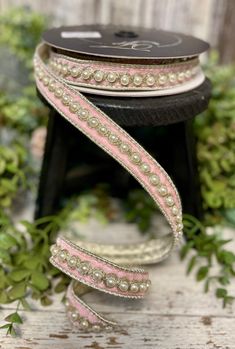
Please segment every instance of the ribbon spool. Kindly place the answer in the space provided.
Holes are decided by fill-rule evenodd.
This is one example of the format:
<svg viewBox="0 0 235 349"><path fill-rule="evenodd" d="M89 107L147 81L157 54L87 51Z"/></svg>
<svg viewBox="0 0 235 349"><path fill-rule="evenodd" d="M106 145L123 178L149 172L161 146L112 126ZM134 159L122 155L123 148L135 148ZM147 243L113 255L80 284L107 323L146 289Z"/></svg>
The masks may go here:
<svg viewBox="0 0 235 349"><path fill-rule="evenodd" d="M187 91L201 84L205 79L197 56L209 47L205 42L188 36L168 32L128 28L124 30L111 26L82 26L78 27L63 27L50 30L43 34L44 41L36 50L34 59L36 84L38 89L51 106L74 126L115 159L138 181L154 200L169 223L170 231L166 234L140 244L124 245L101 245L81 241L71 242L60 236L51 249L51 263L73 279L68 289L66 304L68 315L73 324L82 330L98 332L104 330L109 332L119 328L116 323L104 318L88 306L79 296L79 283L110 294L127 298L142 298L149 289L150 283L148 273L134 266L139 265L156 263L166 258L183 235L182 208L178 192L169 176L155 159L126 132L103 112L88 100L81 92L128 97L133 96L153 96L174 94ZM134 267L126 268L126 264Z"/></svg>

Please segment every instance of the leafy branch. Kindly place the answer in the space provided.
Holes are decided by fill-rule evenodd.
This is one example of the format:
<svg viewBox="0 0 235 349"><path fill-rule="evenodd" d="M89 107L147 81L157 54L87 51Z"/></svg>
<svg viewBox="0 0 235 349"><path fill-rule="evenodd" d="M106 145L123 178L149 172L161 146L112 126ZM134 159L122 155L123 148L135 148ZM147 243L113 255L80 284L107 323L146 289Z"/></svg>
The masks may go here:
<svg viewBox="0 0 235 349"><path fill-rule="evenodd" d="M223 303L223 307L232 302L235 298L234 296L230 295L226 287L231 283L231 278L235 277L235 254L223 247L232 240L226 240L221 238L218 233L214 232L209 234L205 226L198 220L196 218L189 215L184 215L184 230L186 241L180 252L180 256L183 261L189 253L191 256L188 262L187 270L187 274L190 274L197 266L196 275L196 281L204 281L204 291L208 292L212 283L216 285L216 289L215 294L217 298L221 299ZM219 272L214 275L213 272L214 266L219 267Z"/></svg>

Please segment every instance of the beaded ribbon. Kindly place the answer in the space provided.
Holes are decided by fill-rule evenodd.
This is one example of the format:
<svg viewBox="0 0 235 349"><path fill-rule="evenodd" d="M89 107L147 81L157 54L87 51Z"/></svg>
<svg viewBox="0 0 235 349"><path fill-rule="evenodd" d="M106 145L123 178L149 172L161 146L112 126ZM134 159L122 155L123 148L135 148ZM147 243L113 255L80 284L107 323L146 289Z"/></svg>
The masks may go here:
<svg viewBox="0 0 235 349"><path fill-rule="evenodd" d="M66 82L75 86L79 86L90 87L98 89L119 90L134 90L138 91L143 90L161 90L176 87L186 83L194 79L197 74L201 71L198 58L193 58L176 62L169 64L154 64L150 65L134 64L130 64L102 61L95 60L95 61L81 59L77 59L53 52L51 52L49 62L49 64L53 72Z"/></svg>
<svg viewBox="0 0 235 349"><path fill-rule="evenodd" d="M139 244L125 245L102 245L79 241L75 244L59 236L56 242L51 248L51 263L73 279L68 289L66 303L68 316L74 325L83 330L98 332L102 330L112 331L119 327L116 323L102 317L85 303L79 296L77 291L79 282L91 288L114 295L129 298L143 298L150 285L149 274L141 269L125 267L123 265L138 265L159 262L167 257L176 243L181 239L183 226L181 202L176 188L168 175L155 159L124 130L79 92L79 86L84 83L79 80L82 76L96 87L106 75L112 83L110 77L112 64L106 62L102 70L99 62L99 71L105 71L104 75L96 73L88 78L83 74L88 69L87 64L94 73L98 62L86 62L83 73L79 76L75 68L79 70L84 63L74 58L56 54L44 44L37 48L34 60L36 85L40 92L49 103L58 113L121 164L146 190L156 203L168 222L171 229L169 234ZM127 75L132 71L144 68L136 66L117 64L115 69L119 69L119 81L112 87L117 89L124 83L120 79L120 72ZM196 64L196 59L179 64L175 62L172 69L180 69L179 74L190 67ZM166 68L152 67L146 67L147 74L144 80L144 84L148 84L146 79L151 69L155 69L154 78L166 72ZM136 86L134 76L130 89ZM104 89L105 84L98 87ZM176 83L181 83L179 78Z"/></svg>

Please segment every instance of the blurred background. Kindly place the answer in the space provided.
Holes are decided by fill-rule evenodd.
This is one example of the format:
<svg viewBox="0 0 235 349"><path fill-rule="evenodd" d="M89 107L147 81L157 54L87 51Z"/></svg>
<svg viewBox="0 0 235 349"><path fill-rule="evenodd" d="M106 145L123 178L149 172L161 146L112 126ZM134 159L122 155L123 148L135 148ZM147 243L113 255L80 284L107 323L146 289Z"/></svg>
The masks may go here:
<svg viewBox="0 0 235 349"><path fill-rule="evenodd" d="M233 0L167 0L163 1L159 0L137 0L131 1L121 0L117 1L113 0L72 0L68 1L60 0L49 1L45 0L39 0L35 1L27 0L0 0L0 9L1 13L14 6L24 6L44 15L49 16L49 26L57 26L64 25L97 23L108 24L128 25L160 28L166 30L171 30L193 35L210 42L211 46L218 49L221 62L227 63L235 58L235 49L233 33L235 26L235 4Z"/></svg>

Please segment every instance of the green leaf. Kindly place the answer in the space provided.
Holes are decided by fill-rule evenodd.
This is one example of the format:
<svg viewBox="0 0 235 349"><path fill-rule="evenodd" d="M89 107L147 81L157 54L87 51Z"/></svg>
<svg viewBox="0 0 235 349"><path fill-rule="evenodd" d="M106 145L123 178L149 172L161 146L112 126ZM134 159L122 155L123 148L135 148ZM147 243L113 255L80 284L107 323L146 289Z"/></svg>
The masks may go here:
<svg viewBox="0 0 235 349"><path fill-rule="evenodd" d="M197 257L196 255L192 257L189 262L188 265L186 273L189 274L191 272L195 265L196 263Z"/></svg>
<svg viewBox="0 0 235 349"><path fill-rule="evenodd" d="M12 247L17 245L17 240L9 234L5 232L1 232L3 233L0 233L0 246L1 248L6 250Z"/></svg>
<svg viewBox="0 0 235 349"><path fill-rule="evenodd" d="M30 270L33 270L38 269L39 265L40 267L41 261L41 257L39 255L31 256L31 255L26 257L23 263L24 267Z"/></svg>
<svg viewBox="0 0 235 349"><path fill-rule="evenodd" d="M234 302L235 297L229 296L225 296L223 300L223 307L225 308L227 304L232 304L233 300Z"/></svg>
<svg viewBox="0 0 235 349"><path fill-rule="evenodd" d="M218 254L218 259L222 262L228 265L232 265L235 261L235 254L229 251L223 250Z"/></svg>
<svg viewBox="0 0 235 349"><path fill-rule="evenodd" d="M227 296L227 290L223 288L217 288L216 291L216 297L219 298L223 298Z"/></svg>
<svg viewBox="0 0 235 349"><path fill-rule="evenodd" d="M203 266L199 268L197 272L196 277L197 281L201 281L201 280L205 279L205 278L207 275L209 270L208 266Z"/></svg>
<svg viewBox="0 0 235 349"><path fill-rule="evenodd" d="M48 306L52 304L52 300L47 296L42 296L40 300L42 305L44 306Z"/></svg>
<svg viewBox="0 0 235 349"><path fill-rule="evenodd" d="M18 313L19 312L14 312L16 313L13 313L9 315L5 318L5 321L13 323L21 324L23 323L22 319Z"/></svg>
<svg viewBox="0 0 235 349"><path fill-rule="evenodd" d="M38 290L42 291L46 290L49 286L49 282L47 278L43 273L36 271L35 270L32 274L31 278L31 282L33 286L37 288Z"/></svg>
<svg viewBox="0 0 235 349"><path fill-rule="evenodd" d="M0 263L3 263L10 264L11 260L11 257L8 251L1 248L0 249Z"/></svg>
<svg viewBox="0 0 235 349"><path fill-rule="evenodd" d="M8 292L8 295L11 300L20 299L18 298L23 298L25 295L26 290L26 286L25 282L21 282L13 286L12 287Z"/></svg>
<svg viewBox="0 0 235 349"><path fill-rule="evenodd" d="M210 284L210 280L211 282L210 278L208 278L205 283L204 287L204 291L206 294L209 290Z"/></svg>
<svg viewBox="0 0 235 349"><path fill-rule="evenodd" d="M56 285L54 289L56 293L60 293L64 291L66 291L64 290L68 287L67 286L63 280L61 281Z"/></svg>
<svg viewBox="0 0 235 349"><path fill-rule="evenodd" d="M17 269L15 270L14 270L10 273L8 275L10 279L16 282L22 281L24 279L28 277L31 273L32 272L26 269Z"/></svg>
<svg viewBox="0 0 235 349"><path fill-rule="evenodd" d="M221 285L225 285L224 286L229 284L230 282L228 276L224 276L226 275L219 277L218 280Z"/></svg>
<svg viewBox="0 0 235 349"><path fill-rule="evenodd" d="M7 329L12 325L8 323L9 324L7 324L0 326L0 329L6 329L7 327Z"/></svg>
<svg viewBox="0 0 235 349"><path fill-rule="evenodd" d="M11 324L10 323L7 331L7 335L10 334L10 335L15 337L16 336L16 332L14 327L12 323Z"/></svg>
<svg viewBox="0 0 235 349"><path fill-rule="evenodd" d="M1 290L0 295L0 304L4 304L8 303L8 297L6 292L4 291L6 290Z"/></svg>

